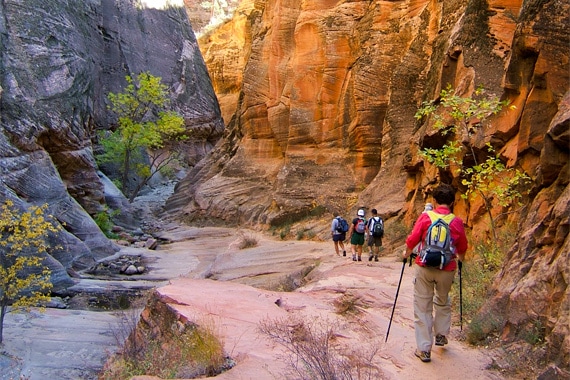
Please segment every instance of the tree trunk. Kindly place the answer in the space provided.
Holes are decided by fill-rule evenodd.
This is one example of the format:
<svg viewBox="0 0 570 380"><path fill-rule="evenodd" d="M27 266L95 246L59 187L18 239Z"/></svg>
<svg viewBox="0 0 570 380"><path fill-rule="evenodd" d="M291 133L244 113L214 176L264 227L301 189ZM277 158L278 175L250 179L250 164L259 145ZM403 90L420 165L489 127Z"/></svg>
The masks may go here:
<svg viewBox="0 0 570 380"><path fill-rule="evenodd" d="M7 305L2 304L0 307L0 345L2 344L3 340L3 328L4 318L6 313L7 307Z"/></svg>
<svg viewBox="0 0 570 380"><path fill-rule="evenodd" d="M122 181L121 185L122 189L124 195L127 195L128 184L128 180L130 172L130 161L131 151L128 147L125 152L125 155L123 165Z"/></svg>

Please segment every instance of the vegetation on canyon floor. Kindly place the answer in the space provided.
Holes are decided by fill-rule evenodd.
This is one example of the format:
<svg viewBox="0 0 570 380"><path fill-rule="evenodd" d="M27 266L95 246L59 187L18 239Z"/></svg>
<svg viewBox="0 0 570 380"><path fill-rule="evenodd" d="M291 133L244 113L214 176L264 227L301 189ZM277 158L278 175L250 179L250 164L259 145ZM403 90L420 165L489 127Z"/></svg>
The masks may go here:
<svg viewBox="0 0 570 380"><path fill-rule="evenodd" d="M117 380L128 379L134 376L141 375L157 376L164 379L183 378L197 378L214 376L232 367L234 362L226 356L221 335L214 321L201 321L196 324L183 324L169 320L167 316L161 323L166 324L171 323L173 328L163 331L162 339L149 339L142 343L132 336L138 322L141 309L136 314L125 310L119 324L113 330L120 350L107 363L100 376L101 379Z"/></svg>
<svg viewBox="0 0 570 380"><path fill-rule="evenodd" d="M187 139L186 131L183 118L176 112L168 109L168 87L161 82L161 78L144 71L136 76L130 75L126 76L127 85L122 93L110 93L108 97L111 104L109 108L118 116L118 122L113 131L102 131L98 135L103 152L96 156L98 163L115 165L120 175L116 181L118 186L131 202L152 177L161 172L168 171L178 160L181 154L179 147L176 143ZM131 185L132 178L137 178L136 183Z"/></svg>
<svg viewBox="0 0 570 380"><path fill-rule="evenodd" d="M341 379L345 380L360 379L376 379L381 377L381 369L373 363L378 350L375 346L356 348L352 346L347 346L342 343L341 327L339 323L327 320L304 318L263 319L258 328L260 333L285 348L286 353L284 358L287 364L288 372L285 378L304 379Z"/></svg>

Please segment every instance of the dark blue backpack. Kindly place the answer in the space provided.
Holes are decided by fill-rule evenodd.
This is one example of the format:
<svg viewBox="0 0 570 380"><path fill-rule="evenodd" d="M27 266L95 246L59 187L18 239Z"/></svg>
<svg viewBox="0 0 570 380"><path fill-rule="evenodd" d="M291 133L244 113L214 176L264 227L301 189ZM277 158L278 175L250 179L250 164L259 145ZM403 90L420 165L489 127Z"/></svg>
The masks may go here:
<svg viewBox="0 0 570 380"><path fill-rule="evenodd" d="M345 233L349 230L349 226L348 222L344 219L342 217L338 216L337 218L337 222L336 231L340 233Z"/></svg>

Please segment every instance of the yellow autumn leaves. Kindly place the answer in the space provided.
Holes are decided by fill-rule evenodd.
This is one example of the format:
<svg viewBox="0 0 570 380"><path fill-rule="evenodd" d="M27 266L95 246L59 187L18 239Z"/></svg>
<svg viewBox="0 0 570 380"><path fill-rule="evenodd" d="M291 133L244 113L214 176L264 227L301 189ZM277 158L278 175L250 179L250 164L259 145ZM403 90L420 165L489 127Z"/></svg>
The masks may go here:
<svg viewBox="0 0 570 380"><path fill-rule="evenodd" d="M48 205L32 206L25 212L20 212L11 200L6 200L0 209L0 343L2 343L2 334L4 317L10 305L12 311L33 306L41 305L48 301L52 284L50 280L51 272L49 268L43 264L44 256L48 249L47 239L50 232L58 232L62 227L53 223L51 215L45 215Z"/></svg>

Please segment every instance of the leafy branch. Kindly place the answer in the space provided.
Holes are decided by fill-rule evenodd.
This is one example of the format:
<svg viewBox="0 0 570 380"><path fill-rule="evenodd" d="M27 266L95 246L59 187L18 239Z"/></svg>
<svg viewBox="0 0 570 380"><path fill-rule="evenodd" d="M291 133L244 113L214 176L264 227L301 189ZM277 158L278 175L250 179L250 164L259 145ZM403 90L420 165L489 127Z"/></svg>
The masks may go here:
<svg viewBox="0 0 570 380"><path fill-rule="evenodd" d="M493 201L504 208L520 202L523 195L520 187L531 179L523 172L517 169L507 167L490 143L486 144L487 152L483 161L479 162L472 144L468 143L464 145L456 140L446 142L441 148L425 148L420 151L420 157L441 170L449 170L454 167L456 174L462 178L461 183L467 188L462 197L468 200L477 197L481 197L490 220L493 237L497 240L495 224L492 214ZM415 115L416 119L431 118L435 129L441 132L443 136L450 135L471 137L482 128L489 117L498 113L508 105L508 101L501 101L495 96L487 96L483 87L477 88L473 97L465 98L456 95L450 85L449 86L442 90L437 101L424 102ZM471 166L464 165L465 148L469 150L474 162Z"/></svg>

